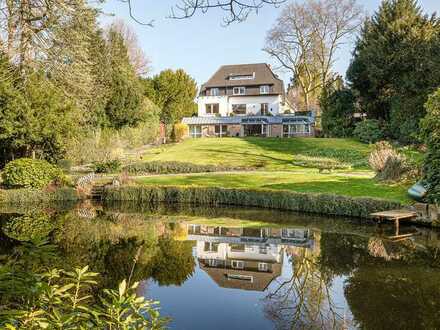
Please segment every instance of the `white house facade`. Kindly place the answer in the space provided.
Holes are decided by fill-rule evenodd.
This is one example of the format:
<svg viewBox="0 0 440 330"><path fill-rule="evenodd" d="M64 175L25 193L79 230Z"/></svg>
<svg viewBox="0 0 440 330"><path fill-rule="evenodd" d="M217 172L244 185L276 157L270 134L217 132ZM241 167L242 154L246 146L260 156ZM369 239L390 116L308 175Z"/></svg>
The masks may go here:
<svg viewBox="0 0 440 330"><path fill-rule="evenodd" d="M313 135L313 118L306 116L296 116L290 111L284 101L285 96L283 82L272 71L268 64L262 63L255 64L227 65L220 67L214 75L202 86L197 100L198 106L198 117L184 117L182 122L189 126L189 133L190 137L257 136L287 137L296 136L308 136Z"/></svg>

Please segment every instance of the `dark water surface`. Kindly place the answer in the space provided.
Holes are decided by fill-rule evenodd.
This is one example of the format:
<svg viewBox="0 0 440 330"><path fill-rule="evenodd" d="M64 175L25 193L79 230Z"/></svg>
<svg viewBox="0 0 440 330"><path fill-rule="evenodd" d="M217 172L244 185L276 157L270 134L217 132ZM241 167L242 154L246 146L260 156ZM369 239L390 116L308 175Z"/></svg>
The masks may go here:
<svg viewBox="0 0 440 330"><path fill-rule="evenodd" d="M161 315L171 317L170 328L177 329L383 329L440 329L440 232L433 230L402 225L398 232L392 225L377 225L354 220L255 209L148 206L125 204L106 206L85 203L68 208L58 206L17 208L0 208L0 262L4 262L25 242L37 239L48 240L56 246L59 261L44 266L68 268L78 266L90 265L91 270L101 273L100 287L114 287L124 278L141 282L137 293L160 302Z"/></svg>

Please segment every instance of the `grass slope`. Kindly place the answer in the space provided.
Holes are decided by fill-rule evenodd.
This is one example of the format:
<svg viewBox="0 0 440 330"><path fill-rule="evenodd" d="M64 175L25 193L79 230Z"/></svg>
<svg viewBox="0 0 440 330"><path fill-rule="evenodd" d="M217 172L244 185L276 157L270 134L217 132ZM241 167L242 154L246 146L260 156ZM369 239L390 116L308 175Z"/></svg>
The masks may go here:
<svg viewBox="0 0 440 330"><path fill-rule="evenodd" d="M256 189L261 188L279 190L288 190L298 192L325 193L357 197L373 197L394 200L404 203L409 203L406 192L408 187L405 185L389 185L378 183L369 176L365 175L350 175L338 173L334 174L324 174L314 173L310 171L304 172L258 172L232 173L220 173L198 174L176 175L162 175L138 178L136 181L141 184L151 185L180 186L197 186L231 188L251 188Z"/></svg>
<svg viewBox="0 0 440 330"><path fill-rule="evenodd" d="M351 139L326 139L304 138L283 139L277 138L232 138L206 139L188 139L181 143L168 145L151 149L143 155L143 160L150 161L174 161L189 162L202 165L208 164L235 167L255 167L261 169L273 171L293 170L298 167L293 165L293 161L308 159L328 159L349 164L355 167L366 168L366 161L371 147Z"/></svg>

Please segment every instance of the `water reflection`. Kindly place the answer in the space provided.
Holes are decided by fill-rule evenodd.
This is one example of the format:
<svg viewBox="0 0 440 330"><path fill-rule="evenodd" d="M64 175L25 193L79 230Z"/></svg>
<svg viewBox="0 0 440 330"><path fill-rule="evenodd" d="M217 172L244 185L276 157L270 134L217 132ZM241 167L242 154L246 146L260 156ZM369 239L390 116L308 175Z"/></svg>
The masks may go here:
<svg viewBox="0 0 440 330"><path fill-rule="evenodd" d="M57 257L46 260L35 258L35 253L25 260L32 268L55 267L72 267L89 264L92 270L102 274L103 287L111 287L124 278L143 282L139 293L161 302L163 315L172 317L171 328L182 329L347 329L353 328L374 329L440 329L438 314L440 307L440 242L439 231L402 226L398 234L392 226L377 226L347 219L324 218L264 210L221 208L211 209L183 207L121 205L113 206L87 203L66 209L57 207L41 209L9 209L0 211L0 264L11 258L25 258L22 247L34 238L49 240L57 248Z"/></svg>

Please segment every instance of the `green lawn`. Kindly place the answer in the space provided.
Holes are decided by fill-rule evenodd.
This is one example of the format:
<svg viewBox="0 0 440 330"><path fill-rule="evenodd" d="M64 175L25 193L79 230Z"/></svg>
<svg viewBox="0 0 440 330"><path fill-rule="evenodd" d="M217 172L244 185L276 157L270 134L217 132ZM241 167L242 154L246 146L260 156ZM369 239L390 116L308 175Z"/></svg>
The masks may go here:
<svg viewBox="0 0 440 330"><path fill-rule="evenodd" d="M404 203L409 202L406 192L408 188L407 185L388 185L379 183L373 180L371 176L354 174L352 175L339 173L331 174L320 174L316 172L309 171L301 172L258 172L232 173L218 173L198 174L176 175L162 175L138 178L136 181L141 184L156 185L188 185L231 188L256 188L290 190L298 192L329 193L352 196L365 196L382 198L400 201Z"/></svg>
<svg viewBox="0 0 440 330"><path fill-rule="evenodd" d="M371 146L349 139L301 138L284 139L274 138L228 138L214 139L206 138L202 139L189 139L177 144L172 144L150 149L143 156L143 161L174 161L187 162L203 165L221 165L225 167L254 167L258 171L177 175L165 175L136 178L137 182L143 184L212 186L230 188L245 188L284 189L300 192L331 193L352 196L365 196L383 198L400 201L405 203L409 202L406 191L409 184L390 185L377 182L373 178L374 174L368 167L368 156L371 150ZM349 169L339 170L329 174L319 174L316 164L323 161L349 165ZM300 161L306 164L305 166L294 165L294 161Z"/></svg>
<svg viewBox="0 0 440 330"><path fill-rule="evenodd" d="M174 161L189 162L202 165L207 164L234 167L254 167L266 170L291 170L297 168L292 161L317 160L328 160L345 163L363 169L367 168L367 158L371 147L351 139L334 139L300 138L287 139L271 138L232 138L206 139L188 139L181 143L162 146L148 150L143 156L144 161Z"/></svg>

